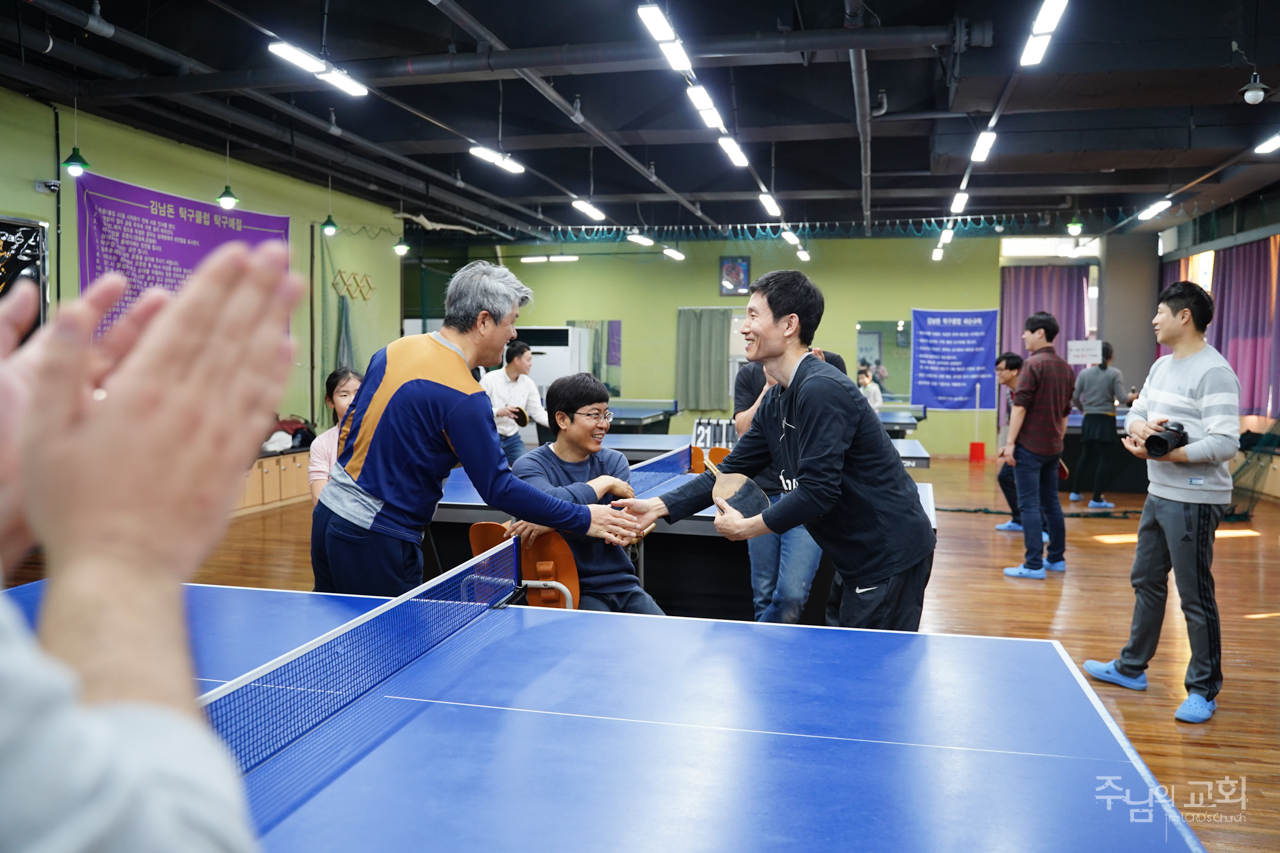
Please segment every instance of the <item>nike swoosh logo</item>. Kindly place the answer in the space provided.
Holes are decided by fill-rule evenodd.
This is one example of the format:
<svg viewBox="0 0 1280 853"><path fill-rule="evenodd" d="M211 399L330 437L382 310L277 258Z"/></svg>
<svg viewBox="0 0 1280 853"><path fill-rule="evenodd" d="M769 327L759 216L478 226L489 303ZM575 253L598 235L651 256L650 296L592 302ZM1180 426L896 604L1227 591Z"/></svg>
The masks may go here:
<svg viewBox="0 0 1280 853"><path fill-rule="evenodd" d="M857 587L855 590L856 593L859 594L879 588L875 587L863 588Z"/></svg>

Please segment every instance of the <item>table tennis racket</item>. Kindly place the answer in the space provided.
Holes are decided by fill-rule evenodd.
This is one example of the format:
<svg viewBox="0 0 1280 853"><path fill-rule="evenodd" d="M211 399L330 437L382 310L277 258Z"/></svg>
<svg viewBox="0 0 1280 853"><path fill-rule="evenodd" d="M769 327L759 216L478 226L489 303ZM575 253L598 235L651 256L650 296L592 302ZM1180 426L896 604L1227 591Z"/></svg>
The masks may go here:
<svg viewBox="0 0 1280 853"><path fill-rule="evenodd" d="M742 474L732 473L724 474L709 460L705 467L715 475L716 481L713 491L713 497L722 499L731 507L748 519L764 512L770 505L769 498L754 481Z"/></svg>
<svg viewBox="0 0 1280 853"><path fill-rule="evenodd" d="M1058 470L1059 479L1064 481L1070 478L1070 471L1064 461L1060 459Z"/></svg>
<svg viewBox="0 0 1280 853"><path fill-rule="evenodd" d="M513 418L518 427L525 427L529 422L529 418L527 413L523 408L515 407L515 413Z"/></svg>

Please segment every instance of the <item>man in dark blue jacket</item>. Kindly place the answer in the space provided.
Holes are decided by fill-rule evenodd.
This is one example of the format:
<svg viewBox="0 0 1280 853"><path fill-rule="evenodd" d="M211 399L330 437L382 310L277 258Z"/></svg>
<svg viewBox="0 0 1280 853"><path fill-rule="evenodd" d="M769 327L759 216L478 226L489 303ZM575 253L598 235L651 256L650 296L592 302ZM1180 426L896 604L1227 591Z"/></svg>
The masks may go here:
<svg viewBox="0 0 1280 853"><path fill-rule="evenodd" d="M546 403L549 426L556 439L518 458L512 470L516 477L552 497L580 506L607 505L612 499L633 497L629 464L621 452L603 448L603 439L610 427L609 391L599 379L586 372L556 379L547 390ZM640 587L632 563L621 546L561 529L562 534L574 556L581 591L579 609L665 615L651 597ZM521 534L527 543L547 528L519 521L511 526L511 534Z"/></svg>
<svg viewBox="0 0 1280 853"><path fill-rule="evenodd" d="M838 626L917 631L936 540L915 488L879 419L855 384L837 369L812 356L808 350L825 308L821 291L798 270L767 273L751 285L747 319L742 326L748 361L760 362L777 384L764 395L749 428L720 467L721 472L755 476L772 464L777 468L785 497L759 515L747 519L717 498L717 530L729 540L747 539L767 533L782 533L802 523L838 569L827 619ZM638 515L642 528L663 515L679 521L712 503L713 474L706 474L656 499L616 501Z"/></svg>

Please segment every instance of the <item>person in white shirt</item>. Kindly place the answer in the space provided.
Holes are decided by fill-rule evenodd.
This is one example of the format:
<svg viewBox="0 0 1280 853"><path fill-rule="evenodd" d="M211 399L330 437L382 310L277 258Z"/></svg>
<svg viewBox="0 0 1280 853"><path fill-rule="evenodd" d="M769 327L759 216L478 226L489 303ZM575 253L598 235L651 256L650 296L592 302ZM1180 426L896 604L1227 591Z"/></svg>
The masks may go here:
<svg viewBox="0 0 1280 853"><path fill-rule="evenodd" d="M857 376L857 383L861 391L868 401L874 412L879 413L883 400L879 386L873 383L870 369L859 369Z"/></svg>
<svg viewBox="0 0 1280 853"><path fill-rule="evenodd" d="M479 383L491 399L497 428L505 454L510 466L526 452L521 438L518 433L519 426L515 419L518 415L517 410L523 410L528 419L544 427L548 427L547 414L535 384L529 375L534 359L528 343L515 339L506 349L506 367L484 374Z"/></svg>
<svg viewBox="0 0 1280 853"><path fill-rule="evenodd" d="M55 320L17 348L38 313L38 291L23 285L0 302L0 564L11 569L35 543L45 547L47 582L42 598L37 642L9 597L0 593L0 850L247 853L255 849L238 768L197 709L182 587L221 538L245 473L272 422L295 355L287 333L290 314L304 291L301 279L288 273L288 247L275 241L251 251L239 242L221 247L203 262L176 297L150 290L102 337L94 337L100 321L128 287L122 276L109 275L95 283L78 302L61 305Z"/></svg>

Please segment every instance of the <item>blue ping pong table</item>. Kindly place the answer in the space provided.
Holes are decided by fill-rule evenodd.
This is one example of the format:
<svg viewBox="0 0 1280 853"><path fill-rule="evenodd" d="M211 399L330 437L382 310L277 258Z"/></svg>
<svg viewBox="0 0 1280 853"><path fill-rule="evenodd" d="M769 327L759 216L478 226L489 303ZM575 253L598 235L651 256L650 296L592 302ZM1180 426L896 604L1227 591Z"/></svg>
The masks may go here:
<svg viewBox="0 0 1280 853"><path fill-rule="evenodd" d="M611 432L604 437L603 447L621 452L632 465L681 448L691 443L691 435L615 433ZM930 454L917 439L891 439L906 468L930 468Z"/></svg>
<svg viewBox="0 0 1280 853"><path fill-rule="evenodd" d="M631 466L632 484L638 498L656 497L689 481L699 475L689 474L691 447L686 436L676 448ZM484 521L506 522L511 516L486 505L462 468L458 467L451 470L443 485L442 496L432 522L459 523L469 524ZM657 532L707 536L719 536L714 527L715 507L708 507L691 518L669 524L664 518L658 522ZM928 467L929 455L918 441L894 441L895 448L903 457L904 467ZM916 483L922 505L936 531L937 525L932 483ZM631 436L631 438L673 438L669 436Z"/></svg>
<svg viewBox="0 0 1280 853"><path fill-rule="evenodd" d="M1057 641L837 629L503 606L505 588L475 591L501 577L514 584L513 545L509 543L393 602L375 598L202 586L186 590L197 676L208 715L242 764L254 820L267 852L437 850L529 851L778 850L947 851L1202 851L1200 844ZM35 583L7 593L31 616L43 584ZM469 607L452 631L437 631L434 613ZM432 631L441 634L425 652L397 650Z"/></svg>

